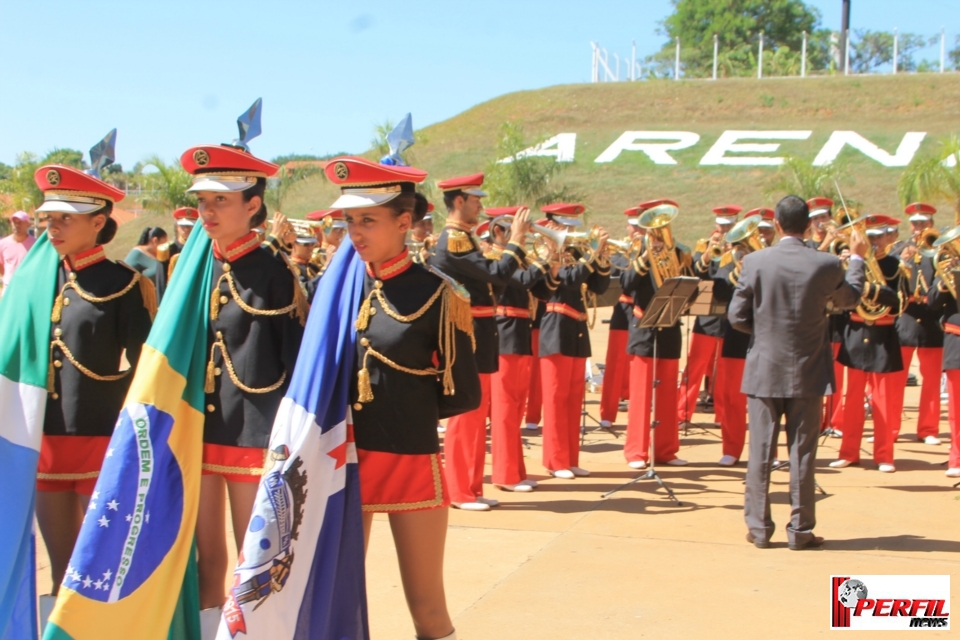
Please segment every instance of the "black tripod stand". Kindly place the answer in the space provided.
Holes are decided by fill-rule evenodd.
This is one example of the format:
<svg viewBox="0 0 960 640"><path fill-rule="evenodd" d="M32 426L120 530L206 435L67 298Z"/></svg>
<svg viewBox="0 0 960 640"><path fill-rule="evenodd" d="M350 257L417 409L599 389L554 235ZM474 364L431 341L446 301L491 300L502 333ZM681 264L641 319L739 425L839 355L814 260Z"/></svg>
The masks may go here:
<svg viewBox="0 0 960 640"><path fill-rule="evenodd" d="M602 430L612 435L616 438L620 438L620 434L615 431L610 427L605 426L596 418L588 413L586 395L594 377L591 370L586 370L584 373L586 380L584 387L584 392L581 411L581 447L584 443L587 430L587 418L596 424L593 428ZM601 378L600 383L603 384L603 379ZM604 373L601 368L601 375Z"/></svg>
<svg viewBox="0 0 960 640"><path fill-rule="evenodd" d="M678 506L682 506L672 490L667 486L656 472L655 463L655 433L659 422L656 418L657 388L660 383L658 377L658 338L660 330L674 326L696 295L698 278L679 277L665 280L650 302L639 326L646 329L653 329L653 361L651 381L652 392L650 433L649 440L649 466L643 474L605 493L600 497L605 498L625 488L643 480L654 480L665 490L672 501ZM676 380L671 380L667 384L676 384Z"/></svg>

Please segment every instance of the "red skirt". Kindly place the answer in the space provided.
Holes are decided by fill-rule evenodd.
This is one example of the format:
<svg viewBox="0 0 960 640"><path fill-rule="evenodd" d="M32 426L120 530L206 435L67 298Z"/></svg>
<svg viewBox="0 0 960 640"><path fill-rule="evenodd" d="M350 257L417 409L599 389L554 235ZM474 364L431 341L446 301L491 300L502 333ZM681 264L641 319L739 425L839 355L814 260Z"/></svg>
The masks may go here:
<svg viewBox="0 0 960 640"><path fill-rule="evenodd" d="M411 455L357 449L358 458L362 508L364 512L405 512L449 507L450 500L444 478L440 454Z"/></svg>
<svg viewBox="0 0 960 640"><path fill-rule="evenodd" d="M110 436L77 436L65 435L57 436L43 435L42 439L37 478L37 490L48 492L72 491L85 496L92 495L110 440Z"/></svg>
<svg viewBox="0 0 960 640"><path fill-rule="evenodd" d="M227 481L235 482L258 483L262 475L265 464L267 448L241 447L204 443L203 448L202 475L222 475Z"/></svg>

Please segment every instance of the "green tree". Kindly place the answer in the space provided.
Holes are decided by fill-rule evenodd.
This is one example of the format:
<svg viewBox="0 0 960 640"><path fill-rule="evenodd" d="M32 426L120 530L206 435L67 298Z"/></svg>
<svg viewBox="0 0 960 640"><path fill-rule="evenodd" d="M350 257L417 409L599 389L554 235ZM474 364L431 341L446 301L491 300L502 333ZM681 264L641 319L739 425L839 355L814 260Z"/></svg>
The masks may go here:
<svg viewBox="0 0 960 640"><path fill-rule="evenodd" d="M158 156L154 155L146 159L136 167L139 171L136 177L143 190L143 194L140 202L144 209L160 212L171 212L178 208L186 206L196 207L196 200L193 195L187 192L192 183L192 178L180 165L178 161L168 164ZM152 167L156 170L147 174L142 171L148 167Z"/></svg>
<svg viewBox="0 0 960 640"><path fill-rule="evenodd" d="M811 160L788 156L784 160L779 170L771 179L766 189L767 194L781 197L790 194L800 196L806 200L818 196L825 196L831 198L839 205L840 201L840 195L837 191L836 184L843 182L847 175L846 166L839 161L823 166L814 166ZM848 199L847 205L852 205Z"/></svg>
<svg viewBox="0 0 960 640"><path fill-rule="evenodd" d="M727 71L740 70L745 59L745 48L756 51L760 32L764 33L764 48L775 53L780 47L789 47L788 51L800 52L802 45L802 31L814 35L821 19L817 9L809 6L802 0L672 0L675 11L661 23L660 33L670 39L659 53L649 58L648 63L654 65L654 74L669 75L662 70L668 65L672 69L676 38L680 39L683 74L688 77L707 77L712 74L714 34L718 37L720 55L735 51L734 58L739 64L728 66ZM814 68L825 66L826 60L822 59L818 47L808 51Z"/></svg>
<svg viewBox="0 0 960 640"><path fill-rule="evenodd" d="M485 172L485 189L489 194L489 204L497 206L523 205L537 207L555 202L579 200L582 196L567 186L554 184L556 177L562 172L566 165L556 162L553 158L533 156L517 157L520 152L537 143L525 139L522 127L516 123L508 123L501 124L497 146L497 157L491 161ZM500 162L506 158L512 158L511 162Z"/></svg>
<svg viewBox="0 0 960 640"><path fill-rule="evenodd" d="M888 65L892 65L894 36L891 32L865 30L860 29L853 31L856 41L851 44L850 67L854 73L870 73ZM898 70L913 71L917 69L917 64L912 57L916 52L932 43L930 39L916 34L904 33L898 37Z"/></svg>
<svg viewBox="0 0 960 640"><path fill-rule="evenodd" d="M272 177L268 178L265 196L267 205L272 207L276 211L283 211L283 205L292 188L297 184L310 176L322 172L321 167L314 161L292 161L282 165L276 174Z"/></svg>
<svg viewBox="0 0 960 640"><path fill-rule="evenodd" d="M949 59L953 69L960 71L960 34L958 34L955 39L955 47L948 51L948 59Z"/></svg>
<svg viewBox="0 0 960 640"><path fill-rule="evenodd" d="M960 137L954 135L939 142L936 152L916 156L901 176L898 185L898 196L903 205L920 200L932 201L943 198L954 207L955 224L960 224Z"/></svg>
<svg viewBox="0 0 960 640"><path fill-rule="evenodd" d="M8 197L7 209L15 210L20 209L31 212L43 202L43 194L36 185L34 175L38 168L47 164L62 164L80 169L84 168L82 152L71 149L58 149L51 150L43 159L32 153L24 152L18 156L16 164L10 168L6 177L0 180L0 192Z"/></svg>

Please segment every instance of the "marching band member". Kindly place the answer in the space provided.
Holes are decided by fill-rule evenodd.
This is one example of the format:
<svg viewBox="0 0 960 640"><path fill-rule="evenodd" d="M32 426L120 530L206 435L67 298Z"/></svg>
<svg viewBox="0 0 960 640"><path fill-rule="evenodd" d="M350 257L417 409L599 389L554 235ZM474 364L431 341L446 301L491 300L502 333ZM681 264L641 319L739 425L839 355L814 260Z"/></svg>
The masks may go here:
<svg viewBox="0 0 960 640"><path fill-rule="evenodd" d="M124 198L125 192L95 177L68 166L46 165L35 171L35 181L45 197L37 212L46 215L48 236L60 259L50 330L48 389L37 478L36 514L39 528L50 557L53 595L57 594L96 483L107 448L156 309L155 291L151 281L126 265L107 260L103 246L112 240L118 228L111 215L114 204ZM129 362L130 368L120 371L122 356Z"/></svg>
<svg viewBox="0 0 960 640"><path fill-rule="evenodd" d="M538 295L546 300L546 311L541 325L539 354L543 395L543 465L551 476L563 479L588 476L590 472L579 466L580 421L585 390L586 361L591 355L589 332L592 322L588 322L588 308L591 295L603 294L609 286L610 265L605 256L608 233L599 228L596 234L597 250L593 255L584 255L580 248L567 245L558 258L572 263L558 267L555 276L553 271L535 287ZM541 207L541 211L547 214L548 226L557 229L580 226L585 208L582 204L558 203Z"/></svg>
<svg viewBox="0 0 960 640"><path fill-rule="evenodd" d="M811 248L822 251L827 251L832 243L837 237L837 226L833 221L831 213L834 203L830 198L819 196L806 201L810 212L810 237L804 242Z"/></svg>
<svg viewBox="0 0 960 640"><path fill-rule="evenodd" d="M932 251L931 245L938 235L933 228L932 216L937 211L933 206L923 203L912 203L905 208L913 233L911 239L893 250L901 260L907 281L908 303L902 315L897 319L896 326L902 353L903 369L893 389L902 404L910 366L915 352L919 360L922 381L917 426L917 438L928 445L939 445L940 397L940 384L943 355L944 332L939 323L939 316L927 304L927 296L936 271L932 258L922 252ZM895 443L898 434L893 434Z"/></svg>
<svg viewBox="0 0 960 640"><path fill-rule="evenodd" d="M180 207L172 213L175 223L176 241L162 245L158 249L158 258L163 262L166 276L165 280L168 284L171 277L180 253L185 245L199 217L198 211L192 207Z"/></svg>
<svg viewBox="0 0 960 640"><path fill-rule="evenodd" d="M499 336L499 366L491 381L491 426L492 484L506 491L530 492L536 485L536 481L528 480L524 462L520 428L530 384L530 366L533 356L531 345L531 303L534 299L529 290L551 270L549 264L529 254L523 266L513 273L506 286L494 286L497 301L496 312L497 329ZM485 213L491 218L490 229L494 244L501 251L507 247L510 224L515 216L523 207L488 208Z"/></svg>
<svg viewBox="0 0 960 640"><path fill-rule="evenodd" d="M313 253L318 243L316 235L301 232L297 232L295 241L291 247L290 259L298 274L300 283L308 292L311 286L315 286L316 280L321 273L321 269L313 262ZM312 291L309 295L312 299Z"/></svg>
<svg viewBox="0 0 960 640"><path fill-rule="evenodd" d="M691 422L696 407L702 381L706 375L715 384L715 368L724 331L720 316L698 316L695 321L688 350L686 367L681 375L678 393L678 419L680 423ZM737 221L738 214L743 210L739 205L726 205L713 208L715 216L715 228L710 238L700 240L697 244L692 263L693 275L705 280L712 279L716 273L717 264L714 258L718 258L725 250L724 236ZM664 203L676 205L673 201L665 200L640 204L641 210ZM708 389L708 399L714 394Z"/></svg>
<svg viewBox="0 0 960 640"><path fill-rule="evenodd" d="M472 232L483 209L481 198L487 195L482 191L483 173L438 182L438 186L444 193L444 201L449 213L446 224L437 241L435 254L428 261L429 265L456 279L469 291L476 343L475 356L482 389L482 400L474 410L451 418L448 422L444 445L446 476L453 506L465 510L486 511L500 503L483 497L483 475L486 444L486 420L490 403L492 374L497 372L499 364L498 341L493 285L504 286L523 261L525 255L521 246L527 230L528 211L520 210L513 221L508 242L498 261L485 258Z"/></svg>
<svg viewBox="0 0 960 640"><path fill-rule="evenodd" d="M626 348L628 337L630 320L632 316L633 300L628 294L621 294L612 311L609 330L600 404L601 427L610 428L617 418L620 400L629 398L629 359ZM623 212L627 217L627 237L630 243L642 238L642 229L638 224L639 207L630 207ZM619 278L619 273L630 268L627 258L619 255L610 258L615 270L610 276Z"/></svg>
<svg viewBox="0 0 960 640"><path fill-rule="evenodd" d="M427 203L427 212L424 217L412 225L410 236L410 243L415 246L419 246L419 250L413 252L413 257L414 261L424 265L432 252L433 236L433 228L432 214L435 206L431 203Z"/></svg>
<svg viewBox="0 0 960 640"><path fill-rule="evenodd" d="M871 215L866 217L867 234L872 246L872 254L866 258L868 265L874 260L884 281L878 282L869 275L872 269L866 269L868 276L860 306L851 313L837 360L847 367L848 381L844 402L844 420L842 441L838 460L830 463L832 468L842 468L859 463L861 441L865 418L864 412L865 386L870 382L874 425L874 459L880 472L890 473L895 472L892 436L899 429L902 407L891 387L898 383L902 367L902 355L894 319L901 313L903 300L902 291L903 281L898 258L885 254L888 247L885 243L887 227L900 221L887 216Z"/></svg>
<svg viewBox="0 0 960 640"><path fill-rule="evenodd" d="M651 413L655 393L657 414L652 418L658 422L654 438L654 463L678 466L686 465L688 461L678 458L679 444L678 416L676 411L678 387L676 383L682 346L682 335L679 321L669 328L641 328L640 323L650 302L663 280L689 273L691 257L679 247L667 242L666 229L679 212L678 207L671 201L663 200L655 206L647 208L639 222L647 228L647 241L645 254L634 261L631 269L622 273L620 278L623 291L635 300L627 350L631 357L630 390L631 399L628 408L628 422L624 454L630 468L643 469L649 464ZM658 219L649 219L650 224L645 224L645 219L654 213ZM656 346L656 370L654 366L654 346ZM653 380L660 381L654 389Z"/></svg>
<svg viewBox="0 0 960 640"><path fill-rule="evenodd" d="M524 419L526 430L538 430L542 415L542 379L539 352L540 332L543 318L546 312L546 302L531 291L532 298L530 303L535 307L531 327L531 348L532 356L529 388Z"/></svg>
<svg viewBox="0 0 960 640"><path fill-rule="evenodd" d="M314 252L313 261L323 270L332 258L343 239L346 233L346 224L343 211L339 209L325 209L308 213L305 217L308 221L317 222L323 222L322 226L313 227L319 243Z"/></svg>
<svg viewBox="0 0 960 640"><path fill-rule="evenodd" d="M758 212L762 219L759 225L759 233L766 247L770 247L774 245L776 241L776 231L774 223L775 211L769 208L758 208L747 214Z"/></svg>
<svg viewBox="0 0 960 640"><path fill-rule="evenodd" d="M932 312L938 314L943 325L944 334L942 367L947 379L948 407L948 417L951 436L950 450L946 477L960 478L960 403L960 332L960 308L958 301L956 274L960 264L960 225L944 233L936 242L936 246L946 253L938 264L935 278L931 283L928 293L928 305Z"/></svg>
<svg viewBox="0 0 960 640"><path fill-rule="evenodd" d="M410 167L380 165L361 158L343 157L332 159L325 170L329 178L343 191L334 206L344 209L349 235L367 270L363 285L364 298L356 322L358 336L355 381L351 386L352 417L358 455L365 540L368 547L374 513L388 513L398 558L403 586L418 638L456 638L446 604L443 581L443 558L450 500L443 474L437 430L438 420L475 409L480 404L481 393L472 346L473 323L465 293L449 278L414 262L405 244L407 231L426 212L426 199L414 190L427 173Z"/></svg>
<svg viewBox="0 0 960 640"><path fill-rule="evenodd" d="M254 229L265 222L267 210L263 200L267 177L276 174L278 166L253 156L241 140L240 146L204 145L188 149L181 157L181 165L194 179L188 191L196 195L203 228L212 240L213 272L195 276L210 278L212 291L208 340L209 358L204 386L206 407L203 442L203 470L196 535L202 609L220 608L224 601L224 579L228 564L224 516L225 500L229 498L237 547L242 548L243 537L256 495L275 414L284 395L296 361L308 306L295 269L281 251L275 254L262 245Z"/></svg>

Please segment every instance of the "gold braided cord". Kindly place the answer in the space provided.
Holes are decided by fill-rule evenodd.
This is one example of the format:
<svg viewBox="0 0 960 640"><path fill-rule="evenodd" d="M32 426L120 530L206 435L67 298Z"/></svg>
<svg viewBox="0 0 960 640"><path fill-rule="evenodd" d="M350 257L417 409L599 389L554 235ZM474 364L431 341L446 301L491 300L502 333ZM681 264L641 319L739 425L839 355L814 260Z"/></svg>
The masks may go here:
<svg viewBox="0 0 960 640"><path fill-rule="evenodd" d="M429 309L444 292L447 287L445 283L441 283L439 287L423 306L412 314L404 316L393 310L390 306L384 295L381 287L376 287L372 290L371 295L376 297L385 313L393 319L403 323L411 323L415 321L425 314Z"/></svg>
<svg viewBox="0 0 960 640"><path fill-rule="evenodd" d="M361 510L365 512L398 511L403 511L423 509L442 505L443 501L442 483L441 478L438 454L430 454L431 466L434 488L434 499L408 503L395 503L363 505Z"/></svg>
<svg viewBox="0 0 960 640"><path fill-rule="evenodd" d="M55 481L77 481L98 478L100 471L90 471L92 472L76 473L66 473L62 474L50 473L45 473L37 472L37 480Z"/></svg>
<svg viewBox="0 0 960 640"><path fill-rule="evenodd" d="M242 475L261 476L263 472L263 468L251 468L231 466L222 465L211 463L202 463L202 470L219 474Z"/></svg>
<svg viewBox="0 0 960 640"><path fill-rule="evenodd" d="M592 313L587 323L589 329L593 329L596 321L597 311L597 295L591 291L590 292L587 284L583 283L581 286L581 299L585 309L590 309Z"/></svg>
<svg viewBox="0 0 960 640"><path fill-rule="evenodd" d="M265 316L274 317L289 313L291 317L299 316L298 303L296 292L295 293L293 302L285 307L278 309L268 309L262 310L251 306L242 300L231 272L225 272L218 280L213 289L211 300L211 319L215 320L219 318L220 302L219 300L221 293L219 288L222 281L227 281L231 296L236 303L244 312L257 316Z"/></svg>
<svg viewBox="0 0 960 640"><path fill-rule="evenodd" d="M94 380L104 382L110 382L119 380L127 376L133 370L130 368L117 374L107 375L99 375L87 368L78 361L64 342L60 338L56 338L50 342L51 365L53 360L53 348L59 347L68 361L84 375Z"/></svg>
<svg viewBox="0 0 960 640"><path fill-rule="evenodd" d="M391 367L397 370L411 375L428 376L436 376L443 372L433 367L425 369L414 369L403 366L381 353L371 347L367 347L364 358L363 368L366 369L366 356L372 356Z"/></svg>
<svg viewBox="0 0 960 640"><path fill-rule="evenodd" d="M129 284L120 291L116 293L101 297L94 296L80 287L75 280L75 273L71 273L71 279L63 285L55 300L51 318L52 322L59 323L62 317L62 309L64 305L64 294L69 287L75 290L79 297L84 300L93 304L101 304L121 297L126 294L137 285L142 276L139 272L133 271L133 276Z"/></svg>
<svg viewBox="0 0 960 640"><path fill-rule="evenodd" d="M221 334L218 331L218 340L212 344L210 354L210 359L208 363L208 372L212 367L214 360L215 349L219 349L223 358L226 369L230 378L236 387L247 393L254 394L263 394L272 392L280 388L286 380L286 372L284 371L278 381L270 386L259 388L248 387L241 381L237 375L231 358L227 350ZM213 391L206 391L209 393Z"/></svg>

